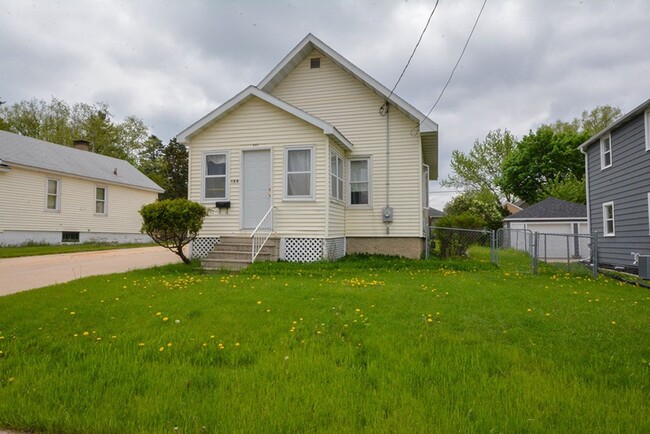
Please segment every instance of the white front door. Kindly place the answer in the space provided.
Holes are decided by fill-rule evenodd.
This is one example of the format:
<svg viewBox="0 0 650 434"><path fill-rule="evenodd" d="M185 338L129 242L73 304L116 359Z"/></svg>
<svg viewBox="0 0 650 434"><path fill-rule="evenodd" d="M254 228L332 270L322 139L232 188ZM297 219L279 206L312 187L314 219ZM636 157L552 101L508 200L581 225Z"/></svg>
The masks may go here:
<svg viewBox="0 0 650 434"><path fill-rule="evenodd" d="M243 151L242 190L242 227L245 229L255 229L271 206L271 167L270 150Z"/></svg>

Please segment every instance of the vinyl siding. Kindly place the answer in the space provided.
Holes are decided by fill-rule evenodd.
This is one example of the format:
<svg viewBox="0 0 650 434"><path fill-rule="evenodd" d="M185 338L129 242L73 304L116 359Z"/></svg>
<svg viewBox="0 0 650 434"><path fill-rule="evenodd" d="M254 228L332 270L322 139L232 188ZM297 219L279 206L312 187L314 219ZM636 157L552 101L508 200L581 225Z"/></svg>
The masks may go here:
<svg viewBox="0 0 650 434"><path fill-rule="evenodd" d="M37 171L14 166L10 172L0 173L0 230L39 231L66 231L98 233L119 233L140 234L141 222L139 211L142 205L156 201L158 193L79 178ZM60 179L60 211L46 211L46 187L47 179ZM95 215L95 187L103 187L107 189L107 215Z"/></svg>
<svg viewBox="0 0 650 434"><path fill-rule="evenodd" d="M231 206L227 212L214 209L205 221L200 236L204 237L250 233L250 230L242 232L240 219L241 169L242 151L247 150L269 149L271 153L272 169L272 203L277 209L275 213L275 223L276 233L280 236L325 237L325 220L326 203L329 199L328 185L329 169L328 139L319 129L257 98L253 98L227 116L214 123L193 137L190 143L190 163L189 198L200 203L203 171L203 156L207 153L218 151L227 151L229 156L227 181ZM312 146L315 153L315 189L314 200L287 200L283 198L284 180L284 147L297 145ZM214 201L205 201L205 206L214 207Z"/></svg>
<svg viewBox="0 0 650 434"><path fill-rule="evenodd" d="M370 156L372 168L371 209L345 208L345 236L386 236L386 226L382 221L382 208L387 204L386 189L386 118L379 115L379 109L384 101L367 87L343 71L318 51L314 51L271 91L273 95L335 126L353 145L353 150L346 153L345 158ZM389 113L390 145L390 194L388 201L394 209L394 222L390 224L390 235L398 237L422 237L422 219L421 176L422 155L419 135L410 133L418 125L393 108ZM310 69L311 57L320 57L320 69ZM349 192L348 184L345 193Z"/></svg>
<svg viewBox="0 0 650 434"><path fill-rule="evenodd" d="M613 265L632 266L633 260L631 252L650 254L650 237L648 229L648 192L650 192L650 152L646 151L643 114L639 114L623 125L611 131L612 145L612 167L601 170L599 141L588 148L589 191L590 220L591 230L599 234L598 246L599 262ZM614 201L615 235L611 237L602 237L604 230L602 204L610 201Z"/></svg>
<svg viewBox="0 0 650 434"><path fill-rule="evenodd" d="M326 237L331 238L343 237L345 234L345 215L346 211L345 206L345 202L341 202L330 198L331 184L329 152L328 153L327 178L327 194L329 199L328 210L327 232ZM344 181L343 192L343 200L345 200L348 189L345 184L345 180L348 179L348 168L346 163L345 165L345 151L330 140L329 142L330 148L338 153L343 159L343 177Z"/></svg>

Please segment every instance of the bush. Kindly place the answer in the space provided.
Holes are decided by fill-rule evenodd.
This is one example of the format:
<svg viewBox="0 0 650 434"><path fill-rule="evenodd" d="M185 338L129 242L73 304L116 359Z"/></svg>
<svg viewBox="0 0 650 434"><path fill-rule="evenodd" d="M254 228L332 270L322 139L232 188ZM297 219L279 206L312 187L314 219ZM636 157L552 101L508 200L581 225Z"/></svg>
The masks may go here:
<svg viewBox="0 0 650 434"><path fill-rule="evenodd" d="M477 233L450 230L445 228L472 229L483 229L485 226L485 220L478 216L468 212L457 215L449 215L441 218L437 223L438 228L435 229L435 234L440 244L440 254L441 258L445 258L467 256L467 250L471 244L481 244L481 234Z"/></svg>

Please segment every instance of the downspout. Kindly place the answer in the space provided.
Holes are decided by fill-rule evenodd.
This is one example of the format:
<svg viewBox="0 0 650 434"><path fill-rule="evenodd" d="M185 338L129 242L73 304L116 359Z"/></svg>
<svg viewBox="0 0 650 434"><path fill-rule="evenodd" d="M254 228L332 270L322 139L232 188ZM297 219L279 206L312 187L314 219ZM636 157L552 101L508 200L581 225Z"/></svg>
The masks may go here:
<svg viewBox="0 0 650 434"><path fill-rule="evenodd" d="M588 162L589 162L587 150L580 145L579 149L581 153L585 156L585 175L586 197L587 216L588 224L588 230L591 235L592 222L591 219L590 211L589 176L589 166Z"/></svg>

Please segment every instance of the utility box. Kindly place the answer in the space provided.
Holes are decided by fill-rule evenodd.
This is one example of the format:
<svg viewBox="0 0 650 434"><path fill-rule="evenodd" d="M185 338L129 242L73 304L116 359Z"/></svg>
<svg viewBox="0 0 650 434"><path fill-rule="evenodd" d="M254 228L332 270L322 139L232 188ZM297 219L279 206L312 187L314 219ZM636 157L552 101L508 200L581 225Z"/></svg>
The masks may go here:
<svg viewBox="0 0 650 434"><path fill-rule="evenodd" d="M638 260L639 264L639 276L643 279L650 280L650 255L640 255Z"/></svg>
<svg viewBox="0 0 650 434"><path fill-rule="evenodd" d="M393 208L391 207L384 207L382 211L382 221L385 223L389 223L393 222Z"/></svg>

